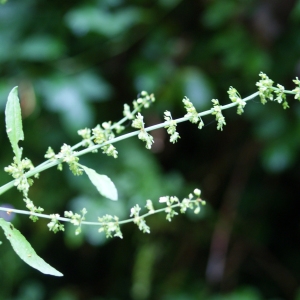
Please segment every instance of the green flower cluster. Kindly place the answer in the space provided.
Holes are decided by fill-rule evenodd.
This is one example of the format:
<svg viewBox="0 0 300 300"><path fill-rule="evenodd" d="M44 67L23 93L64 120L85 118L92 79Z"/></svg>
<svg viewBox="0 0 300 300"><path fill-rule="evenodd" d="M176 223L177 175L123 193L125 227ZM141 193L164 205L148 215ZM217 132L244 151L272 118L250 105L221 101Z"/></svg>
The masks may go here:
<svg viewBox="0 0 300 300"><path fill-rule="evenodd" d="M27 197L30 186L33 184L33 179L25 177L25 173L29 170L33 170L35 168L34 167L31 161L27 158L25 158L20 161L19 162L15 156L13 159L13 163L7 167L4 168L5 173L6 172L14 178L16 179L14 183L18 190L22 192L25 197ZM38 174L36 174L35 178L38 178Z"/></svg>
<svg viewBox="0 0 300 300"><path fill-rule="evenodd" d="M229 97L232 102L238 104L237 109L237 114L241 115L244 111L244 108L246 104L247 103L243 100L242 99L240 95L236 89L232 87L230 87L227 93L229 94Z"/></svg>
<svg viewBox="0 0 300 300"><path fill-rule="evenodd" d="M258 86L259 95L261 99L261 103L264 104L266 104L268 99L272 101L273 101L274 98L273 93L273 85L274 81L270 79L267 75L262 72L261 71L259 75L261 78L256 84L257 88Z"/></svg>
<svg viewBox="0 0 300 300"><path fill-rule="evenodd" d="M213 106L212 111L212 115L214 115L216 116L217 126L217 130L223 130L223 126L226 125L225 118L222 113L222 107L217 99L212 99Z"/></svg>
<svg viewBox="0 0 300 300"><path fill-rule="evenodd" d="M86 213L87 215L87 211L84 207L81 211L82 214L80 215L76 213L75 214L71 211L65 211L64 213L65 217L72 219L70 221L73 225L78 226L76 230L75 229L75 234L77 235L81 233L81 225L83 220L84 222L85 218Z"/></svg>
<svg viewBox="0 0 300 300"><path fill-rule="evenodd" d="M138 99L133 101L133 106L136 111L140 111L142 107L143 108L149 108L151 104L151 103L155 102L155 99L154 94L150 94L150 96L146 91L142 91L140 94L140 97Z"/></svg>
<svg viewBox="0 0 300 300"><path fill-rule="evenodd" d="M188 117L190 122L196 124L200 120L198 127L201 130L204 125L204 124L201 118L195 108L191 101L186 97L183 97L185 98L181 101L184 103L185 110L186 108L187 114L186 113L185 117Z"/></svg>
<svg viewBox="0 0 300 300"><path fill-rule="evenodd" d="M147 149L151 149L151 147L154 142L154 140L152 136L145 131L143 117L140 113L137 113L136 118L134 119L132 123L132 127L139 129L140 129L140 131L138 135L138 138L143 141L146 142L146 147Z"/></svg>
<svg viewBox="0 0 300 300"><path fill-rule="evenodd" d="M78 135L82 137L83 141L82 139L82 146L85 147L89 147L94 145L93 141L91 139L91 129L87 128L83 128L85 129L81 129L77 131Z"/></svg>
<svg viewBox="0 0 300 300"><path fill-rule="evenodd" d="M166 120L166 124L165 128L167 129L167 133L170 134L170 142L172 142L174 144L180 138L179 134L176 130L177 125L176 121L172 119L171 113L169 111L165 111L164 116L165 122Z"/></svg>
<svg viewBox="0 0 300 300"><path fill-rule="evenodd" d="M199 189L195 189L194 192L189 194L188 198L185 198L180 202L178 198L174 196L168 196L160 197L159 202L161 203L165 203L167 207L165 209L166 214L166 218L169 222L175 215L179 215L178 214L174 209L176 207L180 207L180 211L181 213L185 213L187 209L193 209L195 214L198 214L200 211L200 204L204 205L207 203L200 198L201 192ZM194 196L197 196L196 200L195 201Z"/></svg>
<svg viewBox="0 0 300 300"><path fill-rule="evenodd" d="M55 155L55 158L61 160L69 165L69 168L74 175L77 176L82 175L83 173L83 171L78 164L79 159L80 158L76 156L76 151L73 151L70 145L65 144L61 147L61 152L60 150L59 154Z"/></svg>
<svg viewBox="0 0 300 300"><path fill-rule="evenodd" d="M200 205L206 205L205 201L200 198L201 192L199 189L195 189L194 192L189 194L189 196L181 201L175 196L168 196L160 197L159 202L165 204L165 208L154 209L152 201L148 199L145 206L149 212L142 215L140 215L141 207L137 204L130 209L130 219L119 221L118 217L106 214L105 216L97 218L101 226L98 232L104 232L107 238L116 237L123 238L120 228L121 224L132 222L138 226L139 230L145 233L150 233L150 227L146 223L145 218L156 213L165 212L167 221L171 221L174 216L178 215L178 212L174 209L179 208L181 213L185 213L188 209L192 209L196 215L200 212ZM69 213L74 214L71 212L67 212Z"/></svg>
<svg viewBox="0 0 300 300"><path fill-rule="evenodd" d="M259 75L261 79L255 84L258 88L259 94L261 101L262 104L266 104L268 100L273 101L277 101L278 103L282 103L282 105L284 109L289 108L288 102L286 100L286 92L287 92L283 86L279 84L278 83L276 87L273 86L274 82L274 81L269 78L265 73L261 72L260 73ZM292 92L296 92L295 99L297 99L297 91L296 93L297 88ZM297 79L292 81L294 81L294 83L298 84Z"/></svg>
<svg viewBox="0 0 300 300"><path fill-rule="evenodd" d="M137 225L139 229L140 230L144 233L150 233L150 228L146 223L144 218L140 216L139 215L141 209L137 203L135 206L131 208L130 218L131 217L133 217L133 223Z"/></svg>
<svg viewBox="0 0 300 300"><path fill-rule="evenodd" d="M291 92L295 93L294 99L300 100L300 82L297 76L295 80L292 81L298 86Z"/></svg>
<svg viewBox="0 0 300 300"><path fill-rule="evenodd" d="M119 124L117 125L119 126L112 125L111 122L103 122L102 125L98 125L94 128L92 130L87 128L79 130L78 133L83 139L82 144L83 147L90 147L96 145L96 144L101 145L114 138L115 136L114 130L115 130L117 134L124 130L124 127ZM115 147L111 144L107 144L101 147L104 153L108 155L108 156L112 156L117 159L118 153ZM97 152L97 149L94 149L93 152Z"/></svg>
<svg viewBox="0 0 300 300"><path fill-rule="evenodd" d="M32 201L27 197L26 197L23 199L26 204L27 209L32 213L29 218L34 222L35 222L39 219L38 218L35 214L39 214L43 212L44 210L44 209L40 207L36 207Z"/></svg>
<svg viewBox="0 0 300 300"><path fill-rule="evenodd" d="M64 231L64 225L60 223L58 219L61 216L58 214L52 214L50 215L51 219L51 220L47 225L49 229L49 231L51 231L55 233L57 233L59 231Z"/></svg>
<svg viewBox="0 0 300 300"><path fill-rule="evenodd" d="M98 231L100 232L104 232L106 234L106 238L116 237L123 238L122 232L121 232L119 224L119 218L116 216L106 215L100 218L99 216L98 220L101 224L101 226Z"/></svg>
<svg viewBox="0 0 300 300"><path fill-rule="evenodd" d="M120 134L125 128L122 124L128 120L134 120L136 113L140 112L142 108L148 108L152 102L156 100L153 94L149 94L144 91L140 93L140 97L133 101L133 111L128 104L124 104L124 108L123 112L124 118L117 122L112 124L111 121L102 123L101 125L98 125L92 129L87 128L79 130L78 133L83 139L82 142L72 148L76 148L80 146L89 148L89 146L93 148L92 152L97 152L97 148L103 149L103 153L116 158L118 157L118 152L116 149L109 141L115 138L116 134ZM150 135L141 130L139 137L141 140L146 141L146 146L149 150L153 141ZM141 129L143 126L141 127L135 127ZM137 118L141 118L138 115ZM99 145L99 147L94 146Z"/></svg>

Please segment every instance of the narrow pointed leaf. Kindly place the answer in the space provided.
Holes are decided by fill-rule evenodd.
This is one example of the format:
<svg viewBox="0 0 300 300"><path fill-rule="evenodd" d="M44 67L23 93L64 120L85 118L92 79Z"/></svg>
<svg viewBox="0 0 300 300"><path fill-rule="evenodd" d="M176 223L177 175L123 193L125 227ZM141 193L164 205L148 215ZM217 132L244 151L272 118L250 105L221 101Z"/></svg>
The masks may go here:
<svg viewBox="0 0 300 300"><path fill-rule="evenodd" d="M82 168L88 176L91 181L95 186L99 192L100 194L109 199L114 201L118 200L118 193L116 188L114 184L108 176L99 174L92 169L89 168L81 165Z"/></svg>
<svg viewBox="0 0 300 300"><path fill-rule="evenodd" d="M20 232L20 231L13 227L13 225L2 218L0 218L0 226L3 230L7 238L10 242L14 250L19 257L27 264L45 274L56 276L63 276L63 274L58 271L51 266L47 263L40 257L36 253L29 243L25 238Z"/></svg>
<svg viewBox="0 0 300 300"><path fill-rule="evenodd" d="M18 96L18 87L14 87L9 94L8 99L6 106L5 112L6 124L6 129L8 137L12 146L13 151L18 161L22 160L21 159L22 154L22 150L18 145L19 140L24 140L24 135L22 127L22 121L20 104Z"/></svg>

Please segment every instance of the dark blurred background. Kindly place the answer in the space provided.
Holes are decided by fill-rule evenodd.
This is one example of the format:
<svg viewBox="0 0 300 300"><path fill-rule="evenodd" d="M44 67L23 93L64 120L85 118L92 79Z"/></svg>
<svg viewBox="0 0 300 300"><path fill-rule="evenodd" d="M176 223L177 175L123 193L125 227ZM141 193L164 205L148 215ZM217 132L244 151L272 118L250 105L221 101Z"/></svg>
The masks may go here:
<svg viewBox="0 0 300 300"><path fill-rule="evenodd" d="M151 234L142 234L133 223L122 227L124 239L106 239L97 227L83 227L83 235L75 236L73 227L67 226L65 233L49 233L44 219L33 224L26 216L14 216L13 223L27 238L40 256L64 274L63 279L42 275L22 262L11 249L4 236L0 232L0 299L23 300L31 299L70 300L160 299L165 300L185 300L202 299L217 300L300 299L300 225L299 221L300 143L300 104L289 96L290 109L284 112L280 105L272 103L262 106L258 98L247 103L244 116L238 116L235 109L224 111L227 123L222 132L217 131L213 116L204 117L205 126L201 131L191 123L182 123L178 127L181 138L177 144L170 144L165 130L152 132L156 142L151 152L144 148L144 143L134 138L115 144L120 156L116 160L98 153L82 157L83 163L110 177L118 188L120 198L117 203L101 198L86 177L74 177L66 167L61 174L55 169L43 172L30 191L29 197L47 213L62 213L66 210L80 211L85 206L89 212L86 219L92 221L107 213L126 219L133 204L144 206L147 198L157 202L160 196L169 195L184 197L196 187L200 188L207 204L197 216L190 214L177 216L170 224L163 213L146 219L151 228ZM99 0L50 1L40 0L8 0L0 9L0 47L1 169L11 163L12 156L4 125L4 109L9 91L18 84L22 109L25 140L22 144L25 156L31 159L35 165L40 164L49 145L57 152L63 143L74 144L80 141L77 130L110 120L117 121L122 117L123 103L131 103L142 89L155 94L157 102L144 114L147 126L163 122L163 113L167 108L175 118L185 115L181 99L187 95L199 111L210 109L212 98L218 98L221 104L228 104L227 89L232 85L245 97L255 92L259 71L266 72L275 82L293 90L292 79L300 75L300 1L200 0L196 1L164 0L151 1ZM1 204L9 204L18 209L26 209L19 192L11 190L1 196ZM0 176L0 185L11 180L3 170Z"/></svg>

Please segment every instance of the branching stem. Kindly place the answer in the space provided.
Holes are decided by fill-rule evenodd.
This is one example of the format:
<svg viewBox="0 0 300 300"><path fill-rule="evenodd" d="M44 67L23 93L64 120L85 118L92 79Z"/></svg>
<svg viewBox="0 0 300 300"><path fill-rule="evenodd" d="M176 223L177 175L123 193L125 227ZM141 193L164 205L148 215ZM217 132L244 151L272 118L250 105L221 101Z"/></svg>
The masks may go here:
<svg viewBox="0 0 300 300"><path fill-rule="evenodd" d="M50 219L54 218L52 216L47 214L35 213L28 211L15 209L7 207L0 207L0 211L5 211L9 213L14 213L28 215L34 216L46 219ZM159 209L146 213L140 216L139 217L139 218L143 218L162 212L166 211L166 207ZM87 225L100 226L106 225L106 223L101 222L97 222L81 221L81 224ZM134 221L134 218L130 218L125 220L119 221L118 222L119 225L129 223ZM56 218L58 221L67 222L71 222L71 219L63 217L58 217ZM176 208L182 206L180 205L182 204L178 203L170 206L172 208ZM199 202L198 200L192 200L191 203L194 203Z"/></svg>
<svg viewBox="0 0 300 300"><path fill-rule="evenodd" d="M94 145L82 150L75 153L75 156L81 156L88 153L103 147L104 146L109 144L113 144L131 137L136 136L140 133L140 130L136 130L138 131L131 132L111 139L101 144ZM33 170L28 171L25 175L28 178L33 176L38 173L40 173L63 162L63 159L59 159L55 160L48 160L35 167ZM165 127L171 123L166 121L162 123L144 128L145 131L148 132ZM13 180L0 187L0 195L1 195L10 189L14 186L15 180ZM235 102L226 105L220 106L220 110L225 110L238 105L239 104ZM211 115L214 109L210 109L205 111L198 114L199 118L207 115ZM189 116L175 119L171 121L178 123L184 122L189 120ZM243 99L243 101L247 101L251 100L259 95L259 92L256 92L251 95ZM81 142L72 147L72 150L82 146ZM117 123L121 124L128 119L124 118ZM286 92L293 93L293 92L286 91Z"/></svg>

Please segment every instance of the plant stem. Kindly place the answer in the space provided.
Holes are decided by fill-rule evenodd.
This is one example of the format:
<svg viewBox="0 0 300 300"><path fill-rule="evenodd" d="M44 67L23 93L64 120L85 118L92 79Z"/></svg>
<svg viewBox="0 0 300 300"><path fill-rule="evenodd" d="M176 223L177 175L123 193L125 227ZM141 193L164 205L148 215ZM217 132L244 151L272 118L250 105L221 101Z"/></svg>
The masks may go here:
<svg viewBox="0 0 300 300"><path fill-rule="evenodd" d="M21 210L5 207L0 207L0 211L5 211L11 213L15 213L33 216L35 216L46 219L53 219L53 216L47 215L48 214L35 213L25 210ZM143 218L162 212L166 210L166 207L159 209L146 213L140 216L139 217L139 218ZM94 225L102 226L107 224L109 223L97 222L81 221L81 224L88 225ZM119 224L124 224L129 223L134 221L135 217L120 221L116 222ZM56 219L63 222L71 222L72 220L68 218L61 217L57 217ZM170 206L167 206L173 208L180 207L181 203L177 203ZM199 202L199 200L191 200L191 203ZM115 222L117 221L113 221L111 222Z"/></svg>
<svg viewBox="0 0 300 300"><path fill-rule="evenodd" d="M80 156L102 147L106 145L115 143L122 140L138 135L140 132L139 130L137 131L131 132L112 139L106 142L99 145L95 145L77 152L74 156ZM157 129L166 127L168 125L172 122L181 123L189 120L189 117L183 117L181 118L175 119L171 121L166 121L162 123L144 128L145 131L149 132ZM222 106L221 105L221 110L224 110L238 105L239 104L235 102ZM209 115L213 112L213 108L209 110L205 111L198 114L199 117ZM243 101L248 101L258 96L258 92L255 93L243 99Z"/></svg>
<svg viewBox="0 0 300 300"><path fill-rule="evenodd" d="M138 129L137 131L131 132L114 138L101 144L95 145L74 153L75 156L80 156L86 154L102 147L109 144L113 144L122 140L135 136L137 136L140 132ZM42 163L33 169L24 174L27 178L35 175L36 174L48 169L61 163L63 163L63 159L58 159L53 161L52 160L48 160ZM189 120L189 117L183 117L170 121L166 121L162 123L144 128L145 131L149 132L160 128L164 128L172 122L181 123ZM1 195L14 186L15 179L0 187L0 195ZM235 102L222 106L220 106L221 110L225 110L238 105L239 103ZM209 109L209 110L199 113L198 116L201 117L212 114L213 109ZM243 101L247 101L251 100L260 94L256 92L251 95L243 99ZM82 144L79 143L72 147L73 149L78 147ZM127 118L123 118L120 122L125 122Z"/></svg>

